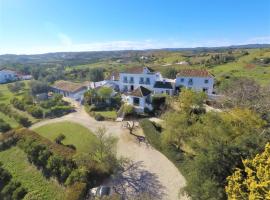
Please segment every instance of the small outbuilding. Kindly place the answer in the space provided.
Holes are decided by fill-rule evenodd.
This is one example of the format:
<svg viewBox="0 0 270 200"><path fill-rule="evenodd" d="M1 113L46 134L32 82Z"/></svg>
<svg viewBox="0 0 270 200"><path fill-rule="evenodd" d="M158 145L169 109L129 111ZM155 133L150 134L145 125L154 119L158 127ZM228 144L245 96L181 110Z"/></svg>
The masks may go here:
<svg viewBox="0 0 270 200"><path fill-rule="evenodd" d="M87 86L84 84L71 82L69 81L59 80L61 81L56 81L51 87L52 91L56 93L62 94L64 97L68 97L73 99L77 101L82 101L83 99L84 94L87 90Z"/></svg>

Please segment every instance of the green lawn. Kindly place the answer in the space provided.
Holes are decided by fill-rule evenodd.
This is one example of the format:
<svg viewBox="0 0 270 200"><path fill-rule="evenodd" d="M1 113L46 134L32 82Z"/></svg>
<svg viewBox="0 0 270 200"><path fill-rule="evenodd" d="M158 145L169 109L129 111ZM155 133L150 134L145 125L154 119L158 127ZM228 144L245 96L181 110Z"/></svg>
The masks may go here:
<svg viewBox="0 0 270 200"><path fill-rule="evenodd" d="M95 135L92 133L86 128L78 124L70 122L60 122L58 123L54 123L42 126L34 130L42 136L47 138L51 140L52 142L59 134L63 134L67 137L63 140L63 144L74 144L78 152L89 152L89 150L91 146L96 139Z"/></svg>
<svg viewBox="0 0 270 200"><path fill-rule="evenodd" d="M107 118L116 119L117 118L117 114L116 111L95 111L96 114L99 114Z"/></svg>
<svg viewBox="0 0 270 200"><path fill-rule="evenodd" d="M41 172L28 162L26 154L20 149L17 147L13 147L4 151L0 151L0 162L3 163L3 167L10 172L14 180L21 182L24 188L26 188L28 192L24 199L27 200L60 200L64 199L65 189L59 185L56 181L47 179L45 179Z"/></svg>

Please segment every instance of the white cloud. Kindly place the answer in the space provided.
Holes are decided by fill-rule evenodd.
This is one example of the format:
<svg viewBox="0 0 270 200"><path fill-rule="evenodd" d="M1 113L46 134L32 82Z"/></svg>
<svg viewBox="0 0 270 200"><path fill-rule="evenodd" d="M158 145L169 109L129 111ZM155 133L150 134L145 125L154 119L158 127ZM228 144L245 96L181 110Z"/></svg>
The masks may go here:
<svg viewBox="0 0 270 200"><path fill-rule="evenodd" d="M72 41L70 37L63 33L58 33L58 37L60 41L63 46L71 46L72 45Z"/></svg>
<svg viewBox="0 0 270 200"><path fill-rule="evenodd" d="M17 47L1 49L0 46L0 54L12 53L19 54L35 54L53 52L67 52L90 51L99 51L122 50L140 50L149 49L172 48L176 48L199 47L211 47L224 46L244 44L257 43L270 43L270 36L258 37L251 38L245 41L240 42L236 42L228 39L197 41L190 41L172 40L174 39L168 40L152 40L150 39L138 41L127 40L119 41L96 42L77 44L72 41L72 39L65 34L59 32L58 37L61 45L51 46L45 46L31 47L19 48Z"/></svg>

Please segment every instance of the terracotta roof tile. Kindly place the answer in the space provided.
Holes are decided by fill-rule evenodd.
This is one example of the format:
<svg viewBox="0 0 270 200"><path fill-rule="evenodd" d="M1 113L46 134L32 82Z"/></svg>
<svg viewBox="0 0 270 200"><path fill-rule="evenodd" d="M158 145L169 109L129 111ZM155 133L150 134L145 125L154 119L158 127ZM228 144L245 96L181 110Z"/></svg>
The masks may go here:
<svg viewBox="0 0 270 200"><path fill-rule="evenodd" d="M212 77L212 76L207 70L203 69L186 69L179 71L180 72L176 75L178 76L187 77Z"/></svg>

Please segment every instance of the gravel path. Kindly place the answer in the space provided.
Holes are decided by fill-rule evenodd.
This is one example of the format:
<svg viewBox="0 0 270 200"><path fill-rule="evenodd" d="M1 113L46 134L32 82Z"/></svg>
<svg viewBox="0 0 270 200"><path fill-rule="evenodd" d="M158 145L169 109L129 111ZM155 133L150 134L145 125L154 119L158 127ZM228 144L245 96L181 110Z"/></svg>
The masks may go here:
<svg viewBox="0 0 270 200"><path fill-rule="evenodd" d="M76 112L67 115L60 118L42 121L33 125L31 128L32 129L51 123L66 121L70 121L78 123L88 128L93 132L103 125L106 128L108 133L118 138L117 151L118 156L128 157L131 161L124 172L115 177L114 183L119 192L126 193L126 195L143 193L141 191L146 191L151 194L152 199L177 200L182 200L189 199L183 195L179 195L180 191L185 185L185 179L174 165L162 154L151 147L143 143L139 144L134 137L129 134L127 130L121 127L121 122L110 122L106 121L98 122L89 116L83 109L79 107ZM142 130L137 130L138 134Z"/></svg>

